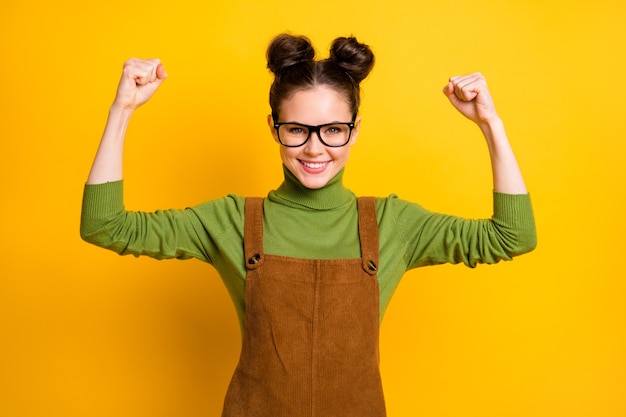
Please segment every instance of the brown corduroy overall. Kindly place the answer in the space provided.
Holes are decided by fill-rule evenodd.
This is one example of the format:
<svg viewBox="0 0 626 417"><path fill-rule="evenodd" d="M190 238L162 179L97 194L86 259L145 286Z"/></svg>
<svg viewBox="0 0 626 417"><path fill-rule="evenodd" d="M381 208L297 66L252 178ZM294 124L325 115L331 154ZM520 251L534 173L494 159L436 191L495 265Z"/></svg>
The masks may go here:
<svg viewBox="0 0 626 417"><path fill-rule="evenodd" d="M374 198L358 198L359 233L362 257L354 259L320 260L294 258L265 254L263 250L263 200L259 198L247 198L245 209L244 245L247 269L245 328L241 356L226 396L223 417L382 417L386 415L379 369L379 291L376 273L378 262L378 231Z"/></svg>

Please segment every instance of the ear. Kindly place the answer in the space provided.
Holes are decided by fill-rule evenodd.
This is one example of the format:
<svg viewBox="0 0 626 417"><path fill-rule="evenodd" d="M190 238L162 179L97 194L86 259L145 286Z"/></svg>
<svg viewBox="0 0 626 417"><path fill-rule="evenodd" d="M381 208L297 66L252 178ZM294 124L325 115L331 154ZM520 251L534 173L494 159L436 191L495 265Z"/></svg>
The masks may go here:
<svg viewBox="0 0 626 417"><path fill-rule="evenodd" d="M353 128L349 144L349 146L353 146L356 142L359 132L361 122L361 118L357 117L355 121L354 128Z"/></svg>
<svg viewBox="0 0 626 417"><path fill-rule="evenodd" d="M280 143L278 139L278 135L276 130L274 127L274 122L271 114L270 113L267 117L268 126L269 126L272 136L277 143Z"/></svg>

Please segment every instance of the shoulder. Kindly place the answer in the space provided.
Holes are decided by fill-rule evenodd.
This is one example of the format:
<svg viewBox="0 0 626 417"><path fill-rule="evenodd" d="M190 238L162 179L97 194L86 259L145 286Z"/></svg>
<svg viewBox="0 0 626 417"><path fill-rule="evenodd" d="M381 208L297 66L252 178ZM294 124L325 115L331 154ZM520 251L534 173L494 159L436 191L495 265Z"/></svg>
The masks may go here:
<svg viewBox="0 0 626 417"><path fill-rule="evenodd" d="M414 217L430 213L430 212L417 203L401 199L395 194L391 194L386 197L376 197L376 209L378 214L379 220L384 217L392 216L396 218L408 216Z"/></svg>
<svg viewBox="0 0 626 417"><path fill-rule="evenodd" d="M193 213L203 222L212 222L236 224L242 223L244 214L246 197L233 194L230 194L223 197L207 201L187 208L187 210Z"/></svg>

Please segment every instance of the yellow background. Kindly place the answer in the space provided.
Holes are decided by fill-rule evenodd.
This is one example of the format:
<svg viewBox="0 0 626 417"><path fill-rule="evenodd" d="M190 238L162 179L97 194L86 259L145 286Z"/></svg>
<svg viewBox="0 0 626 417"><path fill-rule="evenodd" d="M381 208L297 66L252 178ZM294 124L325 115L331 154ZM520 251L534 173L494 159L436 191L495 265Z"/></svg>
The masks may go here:
<svg viewBox="0 0 626 417"><path fill-rule="evenodd" d="M263 59L267 42L282 31L309 35L322 57L334 36L353 34L373 47L377 65L363 86L362 129L344 180L358 194L386 195L393 192L433 210L477 218L491 214L491 182L487 151L477 129L455 112L440 91L449 76L479 70L486 75L533 197L540 242L536 251L511 262L472 270L456 265L415 270L405 277L383 323L381 344L384 387L390 416L545 416L626 417L626 285L624 281L625 190L624 55L626 8L621 1L460 0L414 1L203 1L103 2L27 0L5 4L0 12L0 177L2 181L0 212L0 416L219 416L222 400L239 352L239 333L232 305L215 271L200 262L157 261L118 256L80 241L78 231L82 190L115 90L123 61L130 57L161 57L170 76L152 101L136 113L128 133L125 176L127 208L148 210L191 205L232 192L244 195L263 195L282 179L277 147L266 128L269 76Z"/></svg>

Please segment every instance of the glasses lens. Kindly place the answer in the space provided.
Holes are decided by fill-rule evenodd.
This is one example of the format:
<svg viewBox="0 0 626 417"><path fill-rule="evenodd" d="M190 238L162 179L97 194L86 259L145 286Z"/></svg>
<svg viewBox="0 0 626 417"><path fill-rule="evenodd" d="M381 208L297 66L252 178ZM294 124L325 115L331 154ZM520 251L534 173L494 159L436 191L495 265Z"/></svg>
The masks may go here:
<svg viewBox="0 0 626 417"><path fill-rule="evenodd" d="M278 132L280 140L284 145L289 146L299 146L303 144L307 139L309 134L309 129L305 126L294 124L289 123L280 125Z"/></svg>
<svg viewBox="0 0 626 417"><path fill-rule="evenodd" d="M322 140L327 146L336 147L344 146L349 141L351 130L348 124L341 123L331 124L319 126L319 134ZM280 140L284 145L294 147L300 146L306 142L310 134L310 128L306 126L295 123L280 124L278 132Z"/></svg>
<svg viewBox="0 0 626 417"><path fill-rule="evenodd" d="M331 124L320 127L320 131L321 139L329 146L343 146L348 142L350 134L350 129L348 125L344 124Z"/></svg>

